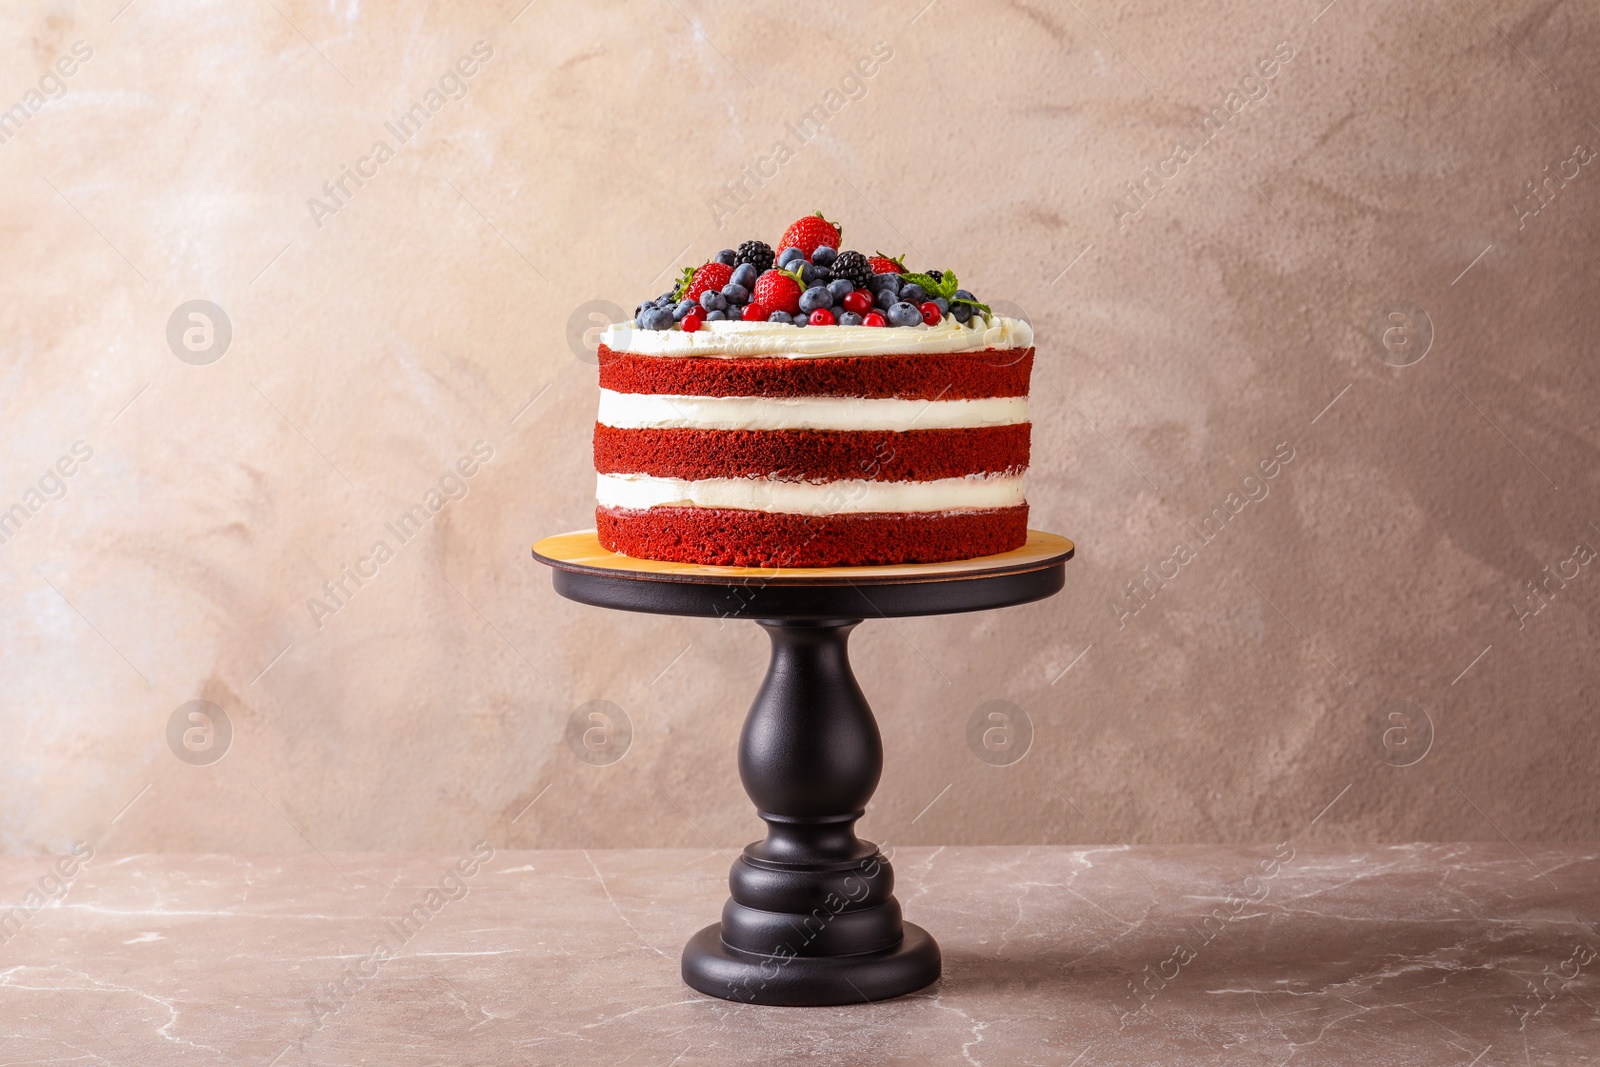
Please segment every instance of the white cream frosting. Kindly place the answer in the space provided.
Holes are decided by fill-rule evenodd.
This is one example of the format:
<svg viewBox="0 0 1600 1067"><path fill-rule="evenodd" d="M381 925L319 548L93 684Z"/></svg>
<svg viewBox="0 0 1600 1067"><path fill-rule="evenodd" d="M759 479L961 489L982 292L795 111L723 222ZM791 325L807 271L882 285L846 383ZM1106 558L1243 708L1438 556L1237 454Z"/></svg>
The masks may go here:
<svg viewBox="0 0 1600 1067"><path fill-rule="evenodd" d="M816 483L760 478L719 478L687 480L631 474L601 474L597 476L597 501L601 506L640 509L662 506L718 508L815 515L885 512L935 512L1012 507L1025 503L1022 474L973 475L925 481L887 481L850 479Z"/></svg>
<svg viewBox="0 0 1600 1067"><path fill-rule="evenodd" d="M627 393L601 389L597 422L616 429L819 430L830 431L944 429L1023 424L1029 419L1026 396L947 400L922 400L889 398L810 397L788 398L746 397L713 397Z"/></svg>
<svg viewBox="0 0 1600 1067"><path fill-rule="evenodd" d="M1033 345L1033 331L1027 321L996 316L988 319L986 326L965 326L947 316L937 326L893 327L845 326L800 327L779 323L731 321L706 322L696 331L640 329L629 323L611 325L601 333L601 342L614 352L666 356L754 356L804 358L808 357L954 353L995 349L1024 349Z"/></svg>

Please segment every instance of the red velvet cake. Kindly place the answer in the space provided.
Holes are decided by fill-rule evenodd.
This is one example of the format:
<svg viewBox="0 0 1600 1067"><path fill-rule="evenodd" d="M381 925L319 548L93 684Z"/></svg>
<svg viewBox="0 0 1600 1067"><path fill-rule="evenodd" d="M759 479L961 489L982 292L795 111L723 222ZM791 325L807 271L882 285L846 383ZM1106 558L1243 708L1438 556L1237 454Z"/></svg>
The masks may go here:
<svg viewBox="0 0 1600 1067"><path fill-rule="evenodd" d="M635 557L718 565L812 567L951 561L1005 552L1025 543L1028 511L1022 484L1029 457L1028 388L1033 357L1032 332L1027 322L995 316L947 271L907 273L898 261L838 250L838 229L815 214L789 228L776 256L765 242L749 241L688 272L675 289L639 307L633 322L608 328L599 349L601 398L594 439L598 539L608 549Z"/></svg>

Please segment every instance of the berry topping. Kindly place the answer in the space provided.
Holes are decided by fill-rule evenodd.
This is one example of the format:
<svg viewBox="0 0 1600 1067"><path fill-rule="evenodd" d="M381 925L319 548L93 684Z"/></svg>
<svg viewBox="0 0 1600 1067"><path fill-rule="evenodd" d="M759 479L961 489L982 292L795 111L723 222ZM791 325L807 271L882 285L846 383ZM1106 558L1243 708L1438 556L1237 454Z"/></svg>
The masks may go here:
<svg viewBox="0 0 1600 1067"><path fill-rule="evenodd" d="M792 316L799 311L799 301L802 287L792 274L775 269L765 272L758 278L753 293L755 302L774 311L780 311Z"/></svg>
<svg viewBox="0 0 1600 1067"><path fill-rule="evenodd" d="M786 230L779 244L780 249L797 248L808 259L820 246L827 246L831 249L838 248L840 240L840 229L822 217L821 212L815 212L796 221Z"/></svg>
<svg viewBox="0 0 1600 1067"><path fill-rule="evenodd" d="M748 240L718 252L709 262L683 270L675 287L636 306L633 321L638 329L698 331L708 323L723 321L769 322L796 325L934 326L948 319L972 328L986 328L994 321L991 309L959 283L953 270L907 271L903 258L840 249L840 228L817 212L799 219L786 230L776 249L761 240Z"/></svg>
<svg viewBox="0 0 1600 1067"><path fill-rule="evenodd" d="M676 294L678 298L698 301L705 292L719 290L731 280L732 268L728 265L713 261L698 268L686 269Z"/></svg>
<svg viewBox="0 0 1600 1067"><path fill-rule="evenodd" d="M842 303L845 310L858 314L866 314L873 306L873 295L864 289L857 289L852 291L843 298Z"/></svg>
<svg viewBox="0 0 1600 1067"><path fill-rule="evenodd" d="M887 320L891 326L902 327L919 325L923 323L923 317L921 309L915 304L908 301L900 301L895 303L888 309Z"/></svg>
<svg viewBox="0 0 1600 1067"><path fill-rule="evenodd" d="M830 268L834 277L849 280L854 288L865 288L875 271L864 254L856 251L845 251L839 253Z"/></svg>
<svg viewBox="0 0 1600 1067"><path fill-rule="evenodd" d="M735 255L737 264L751 265L758 274L771 268L774 262L773 251L771 247L763 241L753 240L746 241L739 245Z"/></svg>
<svg viewBox="0 0 1600 1067"><path fill-rule="evenodd" d="M819 309L830 308L833 304L833 298L828 288L821 286L817 286L805 290L799 297L799 310L808 313Z"/></svg>
<svg viewBox="0 0 1600 1067"><path fill-rule="evenodd" d="M663 330L670 329L674 322L672 310L653 307L644 307L636 318L636 325L643 329L650 330Z"/></svg>

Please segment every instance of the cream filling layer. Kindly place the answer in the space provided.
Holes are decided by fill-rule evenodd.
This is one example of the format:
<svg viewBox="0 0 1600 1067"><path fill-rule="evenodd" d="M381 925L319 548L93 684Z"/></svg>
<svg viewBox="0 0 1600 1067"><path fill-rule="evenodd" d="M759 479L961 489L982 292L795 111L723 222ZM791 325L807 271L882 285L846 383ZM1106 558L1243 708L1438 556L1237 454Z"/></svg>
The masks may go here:
<svg viewBox="0 0 1600 1067"><path fill-rule="evenodd" d="M1010 397L930 401L892 398L805 397L795 398L717 397L624 393L601 389L597 422L618 429L812 430L836 431L942 429L1022 424L1028 420L1027 397Z"/></svg>
<svg viewBox="0 0 1600 1067"><path fill-rule="evenodd" d="M816 483L780 481L762 478L719 478L687 480L630 474L598 474L596 496L600 506L639 509L661 506L716 508L813 515L891 512L934 512L1012 507L1025 503L1022 475L973 475L917 482L840 480Z"/></svg>
<svg viewBox="0 0 1600 1067"><path fill-rule="evenodd" d="M611 325L602 332L600 341L613 352L665 356L753 356L803 358L809 357L971 352L989 349L1024 349L1033 345L1033 333L1029 322L994 315L983 326L965 326L947 317L936 326L892 327L847 326L799 327L780 323L731 321L706 322L696 331L640 329L629 323Z"/></svg>

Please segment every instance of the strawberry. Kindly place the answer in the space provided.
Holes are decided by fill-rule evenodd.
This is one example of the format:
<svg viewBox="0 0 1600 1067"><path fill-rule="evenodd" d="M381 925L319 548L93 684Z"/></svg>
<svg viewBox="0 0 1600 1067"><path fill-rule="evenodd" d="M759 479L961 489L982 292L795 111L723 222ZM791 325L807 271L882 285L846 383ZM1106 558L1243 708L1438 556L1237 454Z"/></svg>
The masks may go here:
<svg viewBox="0 0 1600 1067"><path fill-rule="evenodd" d="M719 262L711 262L697 268L685 268L677 292L677 300L687 299L697 301L705 291L719 291L730 282L733 268Z"/></svg>
<svg viewBox="0 0 1600 1067"><path fill-rule="evenodd" d="M809 259L817 247L826 245L836 249L840 246L841 232L839 228L825 219L820 212L816 212L793 223L785 232L778 246L779 252L788 247L796 247Z"/></svg>
<svg viewBox="0 0 1600 1067"><path fill-rule="evenodd" d="M898 259L887 257L880 252L867 260L874 273L904 273L905 269L902 262Z"/></svg>
<svg viewBox="0 0 1600 1067"><path fill-rule="evenodd" d="M753 292L753 301L770 311L781 311L791 315L798 313L801 286L795 275L787 271L775 268L762 273L757 280Z"/></svg>

